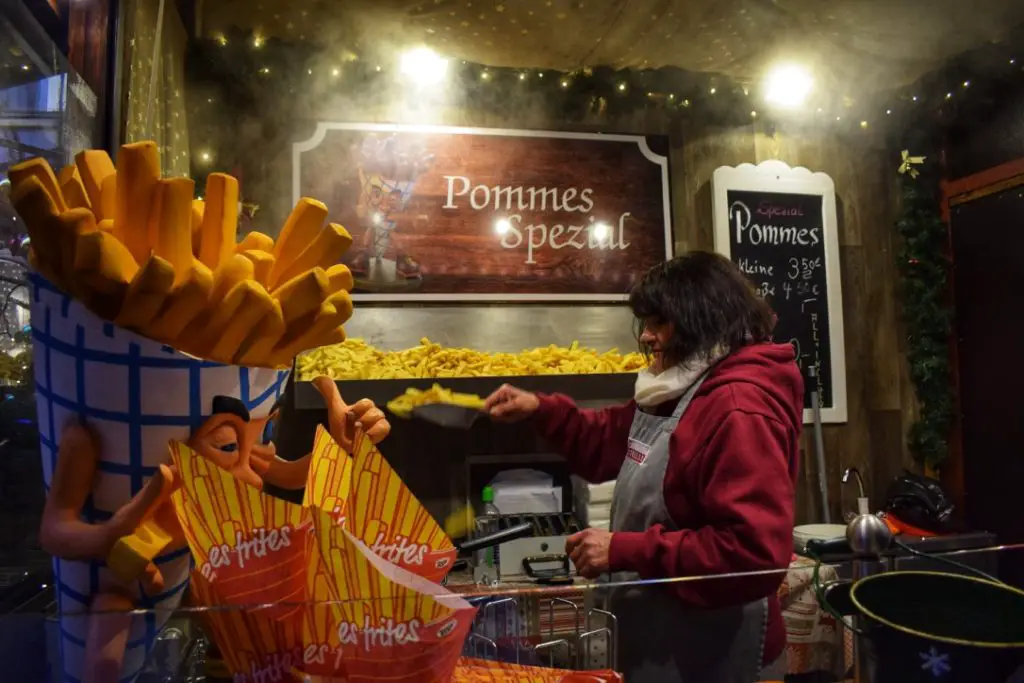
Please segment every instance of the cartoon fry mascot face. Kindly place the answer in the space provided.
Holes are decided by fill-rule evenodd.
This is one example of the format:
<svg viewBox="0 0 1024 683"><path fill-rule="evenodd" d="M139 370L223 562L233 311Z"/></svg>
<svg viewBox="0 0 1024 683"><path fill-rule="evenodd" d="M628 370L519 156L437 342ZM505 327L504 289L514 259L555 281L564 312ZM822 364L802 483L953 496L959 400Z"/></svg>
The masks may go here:
<svg viewBox="0 0 1024 683"><path fill-rule="evenodd" d="M213 403L213 415L189 438L189 445L199 453L246 484L260 488L264 481L252 468L251 460L254 456L268 462L276 457L276 448L272 441L273 423L279 413L279 408L275 406L270 412L262 416L251 414L245 403L238 398L231 396L215 396Z"/></svg>

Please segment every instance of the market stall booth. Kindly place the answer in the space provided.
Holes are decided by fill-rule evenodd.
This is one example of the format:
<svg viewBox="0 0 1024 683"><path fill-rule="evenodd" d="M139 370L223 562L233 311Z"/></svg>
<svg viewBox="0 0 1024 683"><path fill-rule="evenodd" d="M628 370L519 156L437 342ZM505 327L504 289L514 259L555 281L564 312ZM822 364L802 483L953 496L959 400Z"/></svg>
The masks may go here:
<svg viewBox="0 0 1024 683"><path fill-rule="evenodd" d="M945 292L949 274L937 201L938 137L963 102L986 98L1019 74L1014 52L1020 7L998 3L919 16L911 2L872 11L841 3L827 13L803 4L706 6L665 2L649 15L619 3L346 3L340 7L132 1L122 9L123 151L71 158L88 145L74 142L11 174L20 218L60 230L61 239L35 238L34 275L11 274L33 297L34 382L40 398L35 425L49 494L87 476L57 476L65 421L73 415L101 424L114 449L99 456L96 485L61 509L98 529L148 493L170 463L182 476L163 518L149 513L108 552L73 556L51 544L55 571L12 596L33 616L11 617L21 648L38 648L56 680L76 680L123 634L107 681L203 675L212 680L408 678L419 680L618 680L622 616L609 610L606 587L578 576L565 542L582 530L608 528L615 481L588 483L574 477L553 447L525 427L495 423L480 411L484 398L504 384L564 395L591 409L624 403L647 363L625 298L645 271L689 250L715 251L731 260L775 311L775 341L790 344L805 387L792 564L774 570L789 642L784 669L763 676L869 680L870 627L900 620L854 589L825 596L824 584L862 577L880 551L891 568L999 575L988 521L964 533L949 520L965 508L964 491L942 466L953 418ZM905 544L808 551L808 541L840 538L862 504L886 517ZM928 648L889 670L944 676L964 633L923 628L926 618L910 627ZM967 643L968 655L1010 652L975 681L1013 668L1018 633L1011 626ZM338 429L338 411L353 410L373 402L391 429L359 442ZM986 581L968 600L1016 603L1017 594ZM687 591L661 578L628 588L660 598ZM247 443L274 463L265 471L234 462ZM114 594L138 612L96 615L95 601ZM898 46L884 39L888 25L913 17ZM904 476L904 468L945 477L947 492L930 479ZM730 579L689 575L664 579L679 584ZM919 556L953 554L959 566ZM48 622L35 609L57 600ZM224 428L246 437L222 443Z"/></svg>

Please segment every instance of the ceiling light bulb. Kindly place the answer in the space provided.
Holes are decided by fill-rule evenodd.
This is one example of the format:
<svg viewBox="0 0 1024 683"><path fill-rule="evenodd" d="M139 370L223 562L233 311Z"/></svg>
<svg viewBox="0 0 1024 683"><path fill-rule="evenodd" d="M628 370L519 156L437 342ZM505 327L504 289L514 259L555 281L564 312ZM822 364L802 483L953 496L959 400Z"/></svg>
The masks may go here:
<svg viewBox="0 0 1024 683"><path fill-rule="evenodd" d="M776 67L767 76L765 87L765 99L772 104L785 108L795 108L804 104L813 86L813 80L807 71L797 66L791 65Z"/></svg>
<svg viewBox="0 0 1024 683"><path fill-rule="evenodd" d="M435 85L443 80L447 73L448 61L429 48L423 47L408 51L401 56L400 71L417 85Z"/></svg>

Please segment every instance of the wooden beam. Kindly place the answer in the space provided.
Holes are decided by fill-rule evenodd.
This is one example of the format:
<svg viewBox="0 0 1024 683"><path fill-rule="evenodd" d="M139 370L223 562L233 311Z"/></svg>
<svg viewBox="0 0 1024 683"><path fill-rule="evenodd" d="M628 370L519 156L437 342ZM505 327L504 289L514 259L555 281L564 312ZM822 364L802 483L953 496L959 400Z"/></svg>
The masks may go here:
<svg viewBox="0 0 1024 683"><path fill-rule="evenodd" d="M971 190L967 192L949 197L948 202L950 207L964 204L977 199L1004 191L1024 184L1024 173L1001 180L993 184Z"/></svg>

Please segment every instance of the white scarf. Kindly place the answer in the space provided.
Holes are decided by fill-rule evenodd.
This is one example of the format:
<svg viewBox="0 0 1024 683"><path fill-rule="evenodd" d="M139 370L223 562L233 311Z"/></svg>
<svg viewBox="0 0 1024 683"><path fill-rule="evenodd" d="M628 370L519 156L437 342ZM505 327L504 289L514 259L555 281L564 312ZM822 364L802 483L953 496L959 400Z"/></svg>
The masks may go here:
<svg viewBox="0 0 1024 683"><path fill-rule="evenodd" d="M648 368L639 372L635 385L634 399L639 407L649 409L681 396L711 367L725 355L725 349L716 349L712 354L682 363L656 374Z"/></svg>

